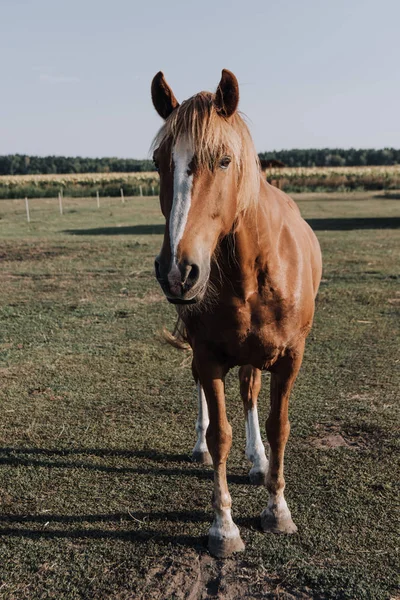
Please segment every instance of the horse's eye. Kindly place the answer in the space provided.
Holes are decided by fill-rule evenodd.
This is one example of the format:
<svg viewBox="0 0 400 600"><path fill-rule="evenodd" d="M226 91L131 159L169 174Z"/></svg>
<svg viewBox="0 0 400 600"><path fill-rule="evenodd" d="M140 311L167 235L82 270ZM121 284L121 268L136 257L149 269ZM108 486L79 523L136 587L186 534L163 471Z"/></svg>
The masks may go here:
<svg viewBox="0 0 400 600"><path fill-rule="evenodd" d="M230 156L225 156L220 160L219 165L221 169L227 169L232 160Z"/></svg>
<svg viewBox="0 0 400 600"><path fill-rule="evenodd" d="M160 171L158 163L154 160L153 161L154 165L157 172L159 173Z"/></svg>

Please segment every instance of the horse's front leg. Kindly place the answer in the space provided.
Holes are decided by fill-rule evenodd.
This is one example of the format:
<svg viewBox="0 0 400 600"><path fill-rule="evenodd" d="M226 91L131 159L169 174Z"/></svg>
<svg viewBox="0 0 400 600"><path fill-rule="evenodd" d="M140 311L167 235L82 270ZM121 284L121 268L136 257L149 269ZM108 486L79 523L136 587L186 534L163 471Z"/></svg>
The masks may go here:
<svg viewBox="0 0 400 600"><path fill-rule="evenodd" d="M270 531L276 533L295 533L297 528L293 521L284 496L285 483L284 476L284 453L290 430L290 426L288 418L288 406L290 393L301 365L304 349L304 342L299 347L277 361L271 370L271 402L270 413L266 423L267 436L270 446L269 468L267 478L267 488L270 494L268 505L261 515L261 523L263 531Z"/></svg>
<svg viewBox="0 0 400 600"><path fill-rule="evenodd" d="M231 499L228 489L226 473L226 463L232 441L232 429L227 419L225 404L225 398L224 379L227 371L221 366L215 363L205 362L201 360L196 362L199 379L203 387L207 401L209 416L209 424L206 435L208 448L212 457L214 469L214 482L213 505L215 512L215 517L209 532L209 538L208 542L210 553L219 558L224 558L235 552L244 550L244 545L241 539L239 531L232 519L231 512Z"/></svg>
<svg viewBox="0 0 400 600"><path fill-rule="evenodd" d="M240 387L240 391L243 403L245 415L246 439L246 456L253 464L249 474L250 482L256 485L265 485L267 476L268 466L268 461L266 457L264 445L261 438L258 415L257 404L257 400L261 387L261 371L249 365L241 367L239 371Z"/></svg>

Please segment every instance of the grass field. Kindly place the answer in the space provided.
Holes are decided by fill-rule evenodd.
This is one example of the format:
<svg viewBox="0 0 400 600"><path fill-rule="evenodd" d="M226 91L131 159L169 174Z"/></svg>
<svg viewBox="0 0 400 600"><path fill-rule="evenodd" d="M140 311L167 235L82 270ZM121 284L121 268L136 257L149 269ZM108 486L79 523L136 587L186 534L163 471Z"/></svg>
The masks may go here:
<svg viewBox="0 0 400 600"><path fill-rule="evenodd" d="M399 597L399 465L398 461L399 317L400 200L370 193L295 196L305 217L313 224L321 243L324 259L324 274L317 304L317 314L291 404L291 431L286 460L287 499L300 533L294 537L263 535L257 519L268 498L265 490L247 485L248 464L244 456L244 426L235 370L229 374L227 385L228 411L235 435L228 469L234 516L246 545L246 553L223 562L211 558L206 551L206 535L211 519L212 470L190 463L189 456L194 443L195 397L190 375L190 357L161 344L156 336L163 325L172 326L175 312L163 299L153 275L153 261L162 241L162 222L156 198L129 198L124 206L116 199L103 199L100 211L92 199L65 201L65 214L60 217L56 200L32 200L31 223L27 225L23 201L0 201L0 411L0 599L175 599L302 598L375 600ZM262 421L267 416L267 373L259 408Z"/></svg>

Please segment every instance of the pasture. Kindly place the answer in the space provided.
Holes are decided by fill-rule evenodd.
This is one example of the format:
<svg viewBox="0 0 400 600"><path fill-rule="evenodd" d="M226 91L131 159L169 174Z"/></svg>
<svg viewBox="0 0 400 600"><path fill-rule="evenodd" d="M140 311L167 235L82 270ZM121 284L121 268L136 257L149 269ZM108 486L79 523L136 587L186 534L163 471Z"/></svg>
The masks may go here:
<svg viewBox="0 0 400 600"><path fill-rule="evenodd" d="M153 260L161 245L163 223L156 198L103 199L98 211L95 199L65 199L64 216L60 216L56 199L31 200L31 223L27 225L23 200L0 201L0 321L0 599L85 598L141 599L266 598L387 599L398 595L399 469L398 458L399 318L400 201L395 195L361 192L350 194L299 194L294 197L320 239L324 261L324 274L317 302L315 325L309 337L304 362L291 399L290 417L292 428L285 461L286 497L300 532L294 536L262 535L257 520L267 501L266 490L248 485L243 413L235 370L227 379L227 407L234 437L227 468L234 515L247 548L245 553L224 561L211 558L206 549L206 534L212 519L212 469L191 463L189 458L195 439L196 400L190 373L190 355L161 344L158 333L164 325L173 328L175 312L165 301L153 275ZM259 407L262 422L267 414L268 374L264 375Z"/></svg>

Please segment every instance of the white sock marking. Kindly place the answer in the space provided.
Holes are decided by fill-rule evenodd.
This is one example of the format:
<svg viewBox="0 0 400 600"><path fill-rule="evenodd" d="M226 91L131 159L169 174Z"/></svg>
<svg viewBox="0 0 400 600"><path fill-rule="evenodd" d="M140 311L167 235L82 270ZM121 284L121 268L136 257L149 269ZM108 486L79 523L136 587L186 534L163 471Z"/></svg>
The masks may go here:
<svg viewBox="0 0 400 600"><path fill-rule="evenodd" d="M198 417L195 425L197 436L197 440L195 445L193 449L193 453L198 452L208 452L208 449L206 441L206 432L209 424L209 420L208 409L204 391L199 381L197 384L198 396Z"/></svg>
<svg viewBox="0 0 400 600"><path fill-rule="evenodd" d="M252 470L266 472L268 466L268 462L266 457L264 445L262 441L260 432L257 405L247 411L245 427L246 427L246 456L253 464Z"/></svg>
<svg viewBox="0 0 400 600"><path fill-rule="evenodd" d="M209 530L209 535L221 539L234 539L240 536L238 528L232 519L231 513L231 509L228 508L224 509L220 509L215 512L215 517L211 527Z"/></svg>

